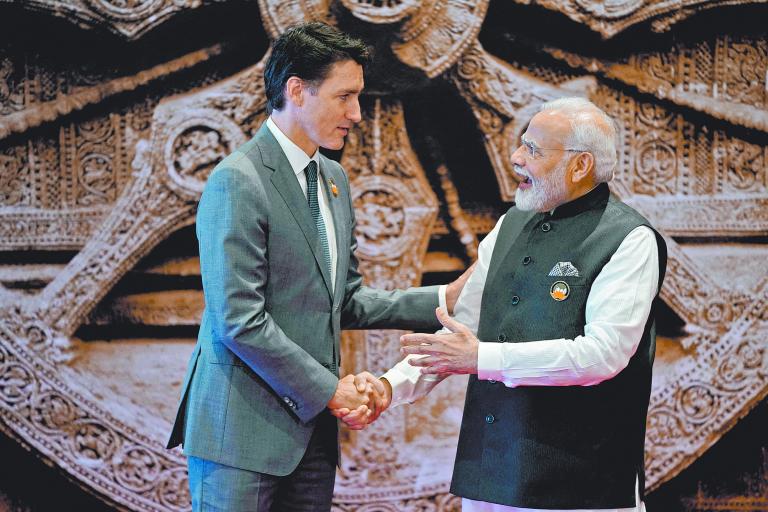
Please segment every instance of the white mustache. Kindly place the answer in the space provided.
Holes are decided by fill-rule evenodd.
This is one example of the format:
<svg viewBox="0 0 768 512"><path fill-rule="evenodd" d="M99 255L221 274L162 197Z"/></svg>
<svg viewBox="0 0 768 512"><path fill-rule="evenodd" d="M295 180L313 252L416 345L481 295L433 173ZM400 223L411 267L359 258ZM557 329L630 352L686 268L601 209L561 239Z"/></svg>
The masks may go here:
<svg viewBox="0 0 768 512"><path fill-rule="evenodd" d="M531 180L531 176L518 165L514 163L513 168L514 172L525 177Z"/></svg>

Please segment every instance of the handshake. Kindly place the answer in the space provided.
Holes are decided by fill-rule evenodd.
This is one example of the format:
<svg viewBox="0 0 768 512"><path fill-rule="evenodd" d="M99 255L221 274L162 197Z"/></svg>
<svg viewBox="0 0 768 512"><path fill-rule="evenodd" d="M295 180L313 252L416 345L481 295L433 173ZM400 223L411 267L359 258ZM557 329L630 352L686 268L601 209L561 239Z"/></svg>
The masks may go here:
<svg viewBox="0 0 768 512"><path fill-rule="evenodd" d="M328 403L328 407L334 416L342 420L351 430L361 430L374 421L388 408L391 402L392 394L391 386L386 380L377 378L369 372L365 371L355 375L348 375L339 380L335 394Z"/></svg>

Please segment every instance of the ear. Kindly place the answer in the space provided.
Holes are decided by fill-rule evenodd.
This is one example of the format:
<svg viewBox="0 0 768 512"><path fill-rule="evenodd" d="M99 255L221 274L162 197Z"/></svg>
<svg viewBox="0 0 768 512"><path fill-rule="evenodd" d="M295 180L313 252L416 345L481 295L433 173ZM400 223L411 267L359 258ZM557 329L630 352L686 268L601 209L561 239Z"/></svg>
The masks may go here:
<svg viewBox="0 0 768 512"><path fill-rule="evenodd" d="M594 156L588 152L583 152L578 154L571 162L569 169L569 175L571 183L579 183L581 182L591 175L594 168Z"/></svg>
<svg viewBox="0 0 768 512"><path fill-rule="evenodd" d="M299 77L292 76L286 81L285 90L285 99L297 106L303 106L303 95L305 84Z"/></svg>

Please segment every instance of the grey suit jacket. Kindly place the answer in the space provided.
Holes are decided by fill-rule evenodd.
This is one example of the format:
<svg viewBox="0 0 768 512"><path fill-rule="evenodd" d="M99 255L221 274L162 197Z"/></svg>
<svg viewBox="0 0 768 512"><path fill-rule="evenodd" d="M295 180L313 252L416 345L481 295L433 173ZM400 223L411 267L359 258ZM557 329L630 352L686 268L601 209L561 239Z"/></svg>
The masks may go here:
<svg viewBox="0 0 768 512"><path fill-rule="evenodd" d="M363 287L355 255L354 216L347 176L339 164L320 155L320 169L324 186L330 178L338 185L338 196L328 193L336 233L338 256L335 288L330 287L330 274L324 264L318 235L304 195L289 162L268 128L263 124L256 136L222 161L210 175L198 208L197 227L205 305L198 341L191 357L182 389L182 396L168 447L183 443L184 453L242 469L283 476L293 471L304 453L317 416L334 394L338 379L340 328L382 328L437 329L434 310L438 303L436 286L389 292Z"/></svg>

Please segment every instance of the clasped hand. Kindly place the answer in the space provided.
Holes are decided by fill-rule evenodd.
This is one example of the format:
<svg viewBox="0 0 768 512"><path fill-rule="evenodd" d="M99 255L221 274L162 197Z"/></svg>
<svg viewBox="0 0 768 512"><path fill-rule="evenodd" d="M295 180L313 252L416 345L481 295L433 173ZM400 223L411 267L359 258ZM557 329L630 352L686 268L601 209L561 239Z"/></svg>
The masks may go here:
<svg viewBox="0 0 768 512"><path fill-rule="evenodd" d="M342 420L351 430L361 430L378 418L380 414L386 410L391 401L391 391L388 384L365 371L355 375L347 375L339 381L336 392L328 405L333 415Z"/></svg>

